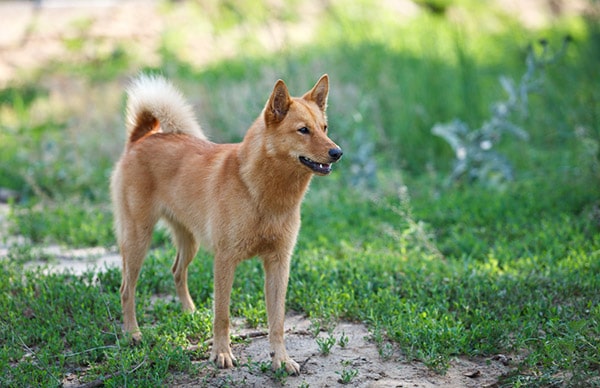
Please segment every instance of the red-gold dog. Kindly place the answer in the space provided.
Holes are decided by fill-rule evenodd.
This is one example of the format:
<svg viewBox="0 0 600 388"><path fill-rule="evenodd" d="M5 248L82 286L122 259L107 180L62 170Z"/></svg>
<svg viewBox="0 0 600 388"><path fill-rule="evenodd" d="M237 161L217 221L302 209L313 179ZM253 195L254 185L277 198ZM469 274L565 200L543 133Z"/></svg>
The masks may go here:
<svg viewBox="0 0 600 388"><path fill-rule="evenodd" d="M195 307L188 290L186 269L201 245L214 253L214 341L210 358L221 368L233 367L235 360L230 347L229 332L229 305L235 267L243 260L256 256L261 256L265 271L265 291L273 369L283 366L290 373L299 374L299 365L288 356L284 342L285 299L289 275L290 260L300 226L300 205L313 175L328 175L332 164L340 159L343 151L327 137L326 109L329 86L328 78L326 74L301 98L290 97L285 82L278 80L262 113L249 129L242 142L237 144L216 144L208 141L196 121L189 105L172 85L161 77L139 76L128 89L127 120L128 142L111 178L111 189L115 220L115 229L123 259L121 294L124 328L136 340L142 339L135 312L135 290L141 267L147 252L154 226L161 217L170 225L177 253L172 269L178 294L184 310L193 311Z"/></svg>

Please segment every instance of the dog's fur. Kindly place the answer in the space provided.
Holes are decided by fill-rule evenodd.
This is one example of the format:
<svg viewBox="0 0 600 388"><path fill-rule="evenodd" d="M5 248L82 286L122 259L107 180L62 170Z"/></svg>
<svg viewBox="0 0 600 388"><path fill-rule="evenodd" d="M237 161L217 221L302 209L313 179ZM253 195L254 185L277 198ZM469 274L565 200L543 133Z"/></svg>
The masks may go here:
<svg viewBox="0 0 600 388"><path fill-rule="evenodd" d="M195 307L188 291L186 269L201 245L214 253L214 341L210 358L221 368L231 368L235 361L229 342L229 303L235 267L243 260L256 256L261 256L265 271L265 293L273 368L284 366L289 373L299 374L299 365L287 355L284 342L285 298L289 275L290 259L300 226L300 205L313 174L326 175L331 171L331 164L341 158L342 150L327 137L326 109L329 86L327 75L322 76L312 89L300 98L291 98L284 81L278 80L262 113L252 125L240 144L216 144L208 141L196 121L190 107L179 92L163 78L141 75L128 88L127 125L128 140L123 154L116 166L110 182L115 220L115 230L123 259L121 294L124 328L138 342L141 338L135 311L135 288L156 222L161 218L170 225L177 253L172 269L179 298L185 311L193 311Z"/></svg>

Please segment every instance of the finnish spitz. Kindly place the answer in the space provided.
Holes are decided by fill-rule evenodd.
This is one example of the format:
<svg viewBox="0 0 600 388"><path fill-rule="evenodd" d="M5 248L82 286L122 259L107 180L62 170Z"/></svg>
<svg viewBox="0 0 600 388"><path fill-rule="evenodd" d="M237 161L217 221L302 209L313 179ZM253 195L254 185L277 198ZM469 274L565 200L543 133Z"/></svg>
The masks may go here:
<svg viewBox="0 0 600 388"><path fill-rule="evenodd" d="M236 360L231 351L229 333L229 304L235 268L241 261L256 256L261 257L265 271L265 294L273 369L284 367L289 373L298 374L301 367L287 355L284 340L285 301L291 257L300 226L300 205L313 175L327 175L343 152L327 135L326 109L329 87L328 75L323 75L311 90L299 98L291 97L283 80L277 81L263 111L248 130L242 142L235 144L217 144L207 140L183 96L165 78L143 75L133 81L129 88L126 114L127 140L124 151L114 170L111 181L111 191L114 210L115 230L123 260L121 294L124 328L138 342L141 338L135 311L135 288L149 246L154 225L162 218L170 227L177 252L172 268L178 296L185 311L193 311L195 307L188 290L186 269L201 245L214 253L214 338L210 359L222 368L232 367Z"/></svg>

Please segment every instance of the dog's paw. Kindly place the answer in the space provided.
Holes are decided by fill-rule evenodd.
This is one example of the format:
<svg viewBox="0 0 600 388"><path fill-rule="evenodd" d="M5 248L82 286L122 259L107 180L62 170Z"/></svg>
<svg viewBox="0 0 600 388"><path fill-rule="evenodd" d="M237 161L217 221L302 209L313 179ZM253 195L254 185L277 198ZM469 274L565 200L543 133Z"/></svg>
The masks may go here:
<svg viewBox="0 0 600 388"><path fill-rule="evenodd" d="M300 374L300 365L292 359L286 355L285 356L279 357L273 356L272 363L272 367L274 371L282 367L284 367L287 373L291 375L295 375L296 376Z"/></svg>
<svg viewBox="0 0 600 388"><path fill-rule="evenodd" d="M137 330L137 331L127 333L129 337L129 343L132 345L140 345L142 341L142 335L141 331Z"/></svg>
<svg viewBox="0 0 600 388"><path fill-rule="evenodd" d="M232 368L232 367L237 364L237 360L233 355L230 349L227 349L222 351L214 350L211 352L210 361L215 363L219 369L224 369Z"/></svg>

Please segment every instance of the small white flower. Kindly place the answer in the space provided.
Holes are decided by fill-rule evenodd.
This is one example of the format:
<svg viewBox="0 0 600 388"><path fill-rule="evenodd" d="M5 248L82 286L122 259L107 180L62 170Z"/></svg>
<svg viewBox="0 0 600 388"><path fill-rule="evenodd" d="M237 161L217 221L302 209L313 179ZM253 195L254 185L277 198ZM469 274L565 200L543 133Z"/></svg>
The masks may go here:
<svg viewBox="0 0 600 388"><path fill-rule="evenodd" d="M488 150L492 148L492 142L489 140L485 140L480 143L480 148L483 150Z"/></svg>

